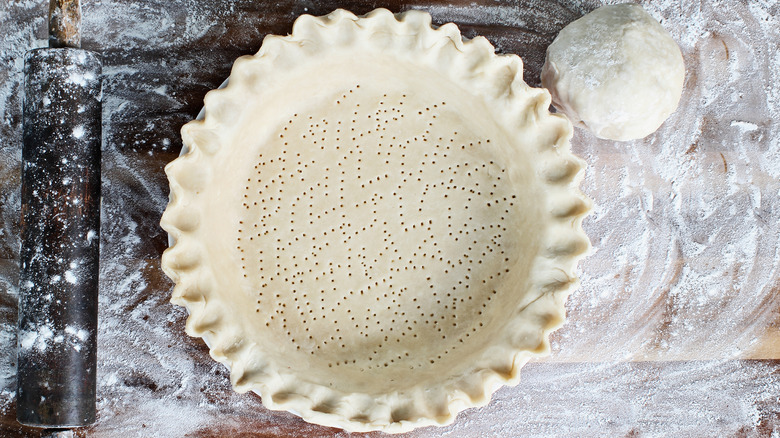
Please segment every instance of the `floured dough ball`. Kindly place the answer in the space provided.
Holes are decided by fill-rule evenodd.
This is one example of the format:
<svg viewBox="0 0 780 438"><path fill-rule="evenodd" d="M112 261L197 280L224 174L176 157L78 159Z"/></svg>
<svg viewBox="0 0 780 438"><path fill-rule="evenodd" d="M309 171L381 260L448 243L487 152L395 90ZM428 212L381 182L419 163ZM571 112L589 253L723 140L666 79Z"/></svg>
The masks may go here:
<svg viewBox="0 0 780 438"><path fill-rule="evenodd" d="M679 47L665 29L640 6L631 3L602 7L573 22L564 28L549 47L542 73L542 83L552 94L553 104L576 124L585 127L601 138L616 140L631 140L645 137L655 131L677 107L682 92L685 70L682 56Z"/></svg>

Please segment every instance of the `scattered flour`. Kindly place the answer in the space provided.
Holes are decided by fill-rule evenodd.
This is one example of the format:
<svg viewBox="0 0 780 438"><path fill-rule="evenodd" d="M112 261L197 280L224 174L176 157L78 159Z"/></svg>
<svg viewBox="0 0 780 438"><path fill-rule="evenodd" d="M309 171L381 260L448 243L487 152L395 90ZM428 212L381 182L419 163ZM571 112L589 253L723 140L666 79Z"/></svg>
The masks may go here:
<svg viewBox="0 0 780 438"><path fill-rule="evenodd" d="M71 284L76 284L78 281L77 277L74 275L73 271L69 270L68 270L64 272L65 279L66 281Z"/></svg>
<svg viewBox="0 0 780 438"><path fill-rule="evenodd" d="M78 139L83 137L85 133L84 127L82 126L78 126L74 128L72 132L73 137Z"/></svg>
<svg viewBox="0 0 780 438"><path fill-rule="evenodd" d="M22 331L19 335L19 348L26 350L35 349L40 353L44 353L48 347L50 342L56 342L55 339L54 333L49 325L45 324L38 326L36 331Z"/></svg>

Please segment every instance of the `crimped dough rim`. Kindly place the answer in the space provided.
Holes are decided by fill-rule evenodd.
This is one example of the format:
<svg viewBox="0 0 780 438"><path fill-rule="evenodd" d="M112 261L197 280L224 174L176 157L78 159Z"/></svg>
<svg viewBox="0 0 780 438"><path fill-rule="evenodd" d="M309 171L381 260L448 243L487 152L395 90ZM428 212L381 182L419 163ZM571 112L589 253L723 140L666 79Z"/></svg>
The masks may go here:
<svg viewBox="0 0 780 438"><path fill-rule="evenodd" d="M566 297L577 286L576 264L591 246L580 225L592 203L578 190L584 163L570 152L571 124L564 116L549 113L550 95L546 90L529 87L522 79L522 62L517 55L496 55L491 44L484 38L464 39L453 23L433 28L430 15L420 11L409 11L395 15L382 8L360 17L341 9L323 17L299 16L289 37L269 35L256 55L239 58L234 65L227 89L208 92L205 100L206 120L189 122L181 130L187 153L165 166L170 185L170 201L160 222L173 243L162 256L162 269L176 283L171 301L188 309L187 334L205 339L212 357L230 368L232 385L238 392L255 391L268 409L292 411L310 422L355 431L381 430L394 434L422 426L450 424L461 410L486 404L497 387L517 384L521 367L531 358L550 354L548 335L564 322ZM220 131L230 125L241 105L232 97L264 86L261 69L274 67L274 61L287 51L301 50L308 42L343 47L368 41L375 32L389 33L397 38L384 39L376 50L415 54L417 58L435 60L445 51L459 60L441 70L450 80L484 99L499 124L516 138L535 138L534 144L516 144L537 159L531 161L535 177L546 192L544 209L546 229L540 230L542 242L530 273L534 299L522 303L505 326L505 333L484 349L481 358L467 375L449 376L447 380L381 395L344 392L299 378L268 360L256 346L248 345L230 322L230 310L215 287L216 275L204 260L204 248L195 236L204 214L199 197L200 189L210 184L209 157L228 145L220 143ZM529 321L536 325L529 329Z"/></svg>

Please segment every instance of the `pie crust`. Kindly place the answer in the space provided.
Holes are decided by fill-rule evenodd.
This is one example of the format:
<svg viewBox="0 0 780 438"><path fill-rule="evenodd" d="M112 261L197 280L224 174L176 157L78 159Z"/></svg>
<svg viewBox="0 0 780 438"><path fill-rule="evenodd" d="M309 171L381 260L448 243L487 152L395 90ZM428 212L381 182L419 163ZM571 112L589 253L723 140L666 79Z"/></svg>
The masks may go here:
<svg viewBox="0 0 780 438"><path fill-rule="evenodd" d="M161 257L164 271L176 284L171 302L188 308L187 334L205 339L213 358L229 367L236 392L256 391L267 408L293 411L310 422L356 431L403 432L419 426L448 424L465 408L486 404L495 388L518 381L520 367L532 357L549 354L548 334L563 323L565 298L577 283L575 266L590 244L580 225L591 204L577 189L584 163L570 152L571 124L564 116L549 113L550 94L522 82L522 60L514 55L497 55L486 38L463 39L454 23L433 28L429 14L415 10L396 15L381 8L361 17L340 9L324 17L300 16L288 37L267 35L257 55L237 59L226 87L206 94L204 119L187 123L181 131L187 152L166 167L172 193L161 223L173 242Z"/></svg>

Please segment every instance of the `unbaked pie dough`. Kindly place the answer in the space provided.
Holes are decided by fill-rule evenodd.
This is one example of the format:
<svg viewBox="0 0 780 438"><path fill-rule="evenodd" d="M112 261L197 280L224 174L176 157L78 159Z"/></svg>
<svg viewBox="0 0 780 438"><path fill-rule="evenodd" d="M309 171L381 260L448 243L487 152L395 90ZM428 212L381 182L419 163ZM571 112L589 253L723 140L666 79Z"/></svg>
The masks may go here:
<svg viewBox="0 0 780 438"><path fill-rule="evenodd" d="M172 196L161 222L174 243L163 255L163 270L176 282L172 301L188 309L187 333L206 339L213 358L229 366L235 390L258 392L267 408L293 411L308 421L353 431L403 432L419 426L451 423L461 409L485 404L498 385L517 383L520 368L529 358L549 353L548 333L563 323L565 298L576 283L575 264L590 245L579 224L591 205L577 188L583 163L570 153L571 125L565 117L549 113L549 92L525 85L519 56L498 56L486 38L463 39L453 23L433 28L430 15L415 10L396 15L380 8L361 18L341 9L325 17L301 16L294 24L292 36L267 36L258 54L237 59L227 87L206 94L205 119L188 123L181 131L187 152L166 167Z"/></svg>
<svg viewBox="0 0 780 438"><path fill-rule="evenodd" d="M541 76L542 85L550 91L555 107L569 117L575 124L588 129L599 138L625 141L643 138L657 130L676 109L681 98L685 75L684 61L679 47L669 33L639 4L604 5L566 26L548 48Z"/></svg>

